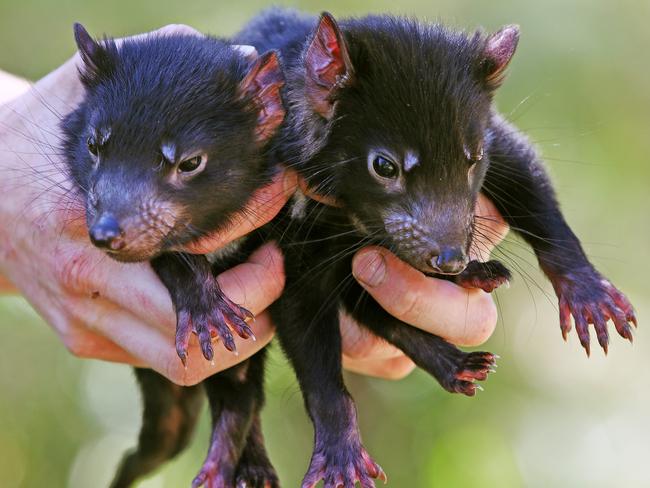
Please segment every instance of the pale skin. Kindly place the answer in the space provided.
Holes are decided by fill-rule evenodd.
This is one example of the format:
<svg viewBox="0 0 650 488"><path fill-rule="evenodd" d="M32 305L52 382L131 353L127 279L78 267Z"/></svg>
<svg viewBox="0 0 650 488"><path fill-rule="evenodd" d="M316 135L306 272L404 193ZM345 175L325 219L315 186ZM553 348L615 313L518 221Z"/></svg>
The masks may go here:
<svg viewBox="0 0 650 488"><path fill-rule="evenodd" d="M191 385L254 354L271 340L275 331L266 308L281 295L284 284L283 257L275 245L267 243L246 261L217 277L226 295L257 315L252 327L258 341L237 339L238 356L223 349L211 363L203 359L196 341L189 344L188 368L184 368L174 349L175 314L167 291L147 263L124 264L113 261L90 244L85 226L82 203L71 201L64 191L72 186L63 173L58 147L60 117L76 105L83 93L76 71L76 57L34 84L0 71L0 212L0 291L22 294L54 330L70 352L77 356L150 367L180 385ZM404 321L458 345L473 346L483 343L493 332L498 318L492 297L480 290L466 290L446 281L426 277L384 249L368 247L358 252L353 261L353 274L362 285L387 311ZM402 352L366 332L348 317L342 317L343 361L349 371L390 379L402 378L413 370L414 365ZM270 221L298 186L296 174L286 171L252 197L247 212L236 216L228 230L189 245L186 251L200 253L212 251ZM491 218L491 239L478 242L473 248L487 251L477 258L487 260L489 251L506 235L508 229L492 204L481 195L477 209L479 215ZM186 26L172 25L155 32L199 33Z"/></svg>

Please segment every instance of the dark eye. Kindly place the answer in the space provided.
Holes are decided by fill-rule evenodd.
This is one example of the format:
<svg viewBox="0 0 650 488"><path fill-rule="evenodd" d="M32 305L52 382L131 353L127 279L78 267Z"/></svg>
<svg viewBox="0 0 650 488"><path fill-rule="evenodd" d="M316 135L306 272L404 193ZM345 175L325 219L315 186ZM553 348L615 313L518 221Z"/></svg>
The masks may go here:
<svg viewBox="0 0 650 488"><path fill-rule="evenodd" d="M482 160L484 156L484 150L482 146L473 151L472 151L467 148L464 149L465 155L468 161L473 162L477 162Z"/></svg>
<svg viewBox="0 0 650 488"><path fill-rule="evenodd" d="M376 155L372 163L373 169L377 175L383 178L387 178L392 179L396 178L399 174L399 170L396 164L384 157L379 155Z"/></svg>
<svg viewBox="0 0 650 488"><path fill-rule="evenodd" d="M88 150L93 156L97 156L99 151L99 147L95 138L91 136L87 140L87 146Z"/></svg>
<svg viewBox="0 0 650 488"><path fill-rule="evenodd" d="M178 166L178 173L191 173L195 172L200 169L203 165L206 159L205 155L199 155L192 158L182 161Z"/></svg>

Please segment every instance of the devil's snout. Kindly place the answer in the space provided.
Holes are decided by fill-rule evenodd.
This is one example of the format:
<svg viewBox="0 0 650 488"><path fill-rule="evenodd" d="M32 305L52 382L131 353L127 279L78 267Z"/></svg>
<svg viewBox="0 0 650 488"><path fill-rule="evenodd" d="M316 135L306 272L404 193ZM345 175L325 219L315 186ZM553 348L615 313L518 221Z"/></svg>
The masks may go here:
<svg viewBox="0 0 650 488"><path fill-rule="evenodd" d="M431 257L429 263L435 271L444 274L457 274L463 271L466 267L469 260L462 248L444 247Z"/></svg>
<svg viewBox="0 0 650 488"><path fill-rule="evenodd" d="M125 244L123 232L115 218L109 214L102 214L89 229L89 235L91 240L94 245L100 248L116 251L122 249Z"/></svg>

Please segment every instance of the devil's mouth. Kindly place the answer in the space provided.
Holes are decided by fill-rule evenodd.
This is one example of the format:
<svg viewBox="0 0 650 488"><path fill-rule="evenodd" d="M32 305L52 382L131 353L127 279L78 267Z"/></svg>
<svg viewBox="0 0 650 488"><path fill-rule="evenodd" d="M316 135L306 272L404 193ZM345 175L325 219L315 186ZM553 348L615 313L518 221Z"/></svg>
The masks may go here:
<svg viewBox="0 0 650 488"><path fill-rule="evenodd" d="M149 261L159 255L161 251L153 249L149 250L144 249L134 250L124 249L118 250L102 249L110 258L123 263L131 263Z"/></svg>
<svg viewBox="0 0 650 488"><path fill-rule="evenodd" d="M452 276L456 276L460 274L464 271L465 267L464 269L457 272L446 272L433 270L430 268L427 270L420 270L426 275L432 277L447 276L451 277Z"/></svg>

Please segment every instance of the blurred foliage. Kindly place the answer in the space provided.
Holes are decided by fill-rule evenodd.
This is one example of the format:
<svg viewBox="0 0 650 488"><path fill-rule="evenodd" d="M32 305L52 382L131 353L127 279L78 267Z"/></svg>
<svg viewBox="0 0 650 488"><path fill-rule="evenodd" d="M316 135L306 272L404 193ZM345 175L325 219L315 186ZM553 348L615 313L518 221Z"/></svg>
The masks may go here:
<svg viewBox="0 0 650 488"><path fill-rule="evenodd" d="M650 366L646 317L650 308L645 283L648 275L650 151L650 67L648 63L650 2L594 0L532 2L505 0L486 2L465 0L341 1L290 3L313 13L325 8L340 16L377 12L394 12L441 20L469 30L481 26L490 31L506 23L520 23L523 36L508 79L498 96L499 108L531 136L546 157L569 221L599 268L626 291L637 307L642 325L633 348L615 337L606 361L599 350L588 361L572 335L567 346L561 340L554 297L527 248L513 238L502 247L517 276L512 288L498 293L500 327L485 347L502 355L499 372L488 381L486 391L471 399L448 395L421 371L398 383L350 376L348 381L357 400L366 446L388 473L393 487L650 487L650 473L645 464L650 456L650 389L644 373ZM0 329L4 342L0 359L0 487L104 487L123 449L133 444L139 423L139 403L134 383L128 367L72 358L52 333L21 298L0 299ZM119 36L150 30L168 23L185 23L203 31L227 36L266 3L259 1L232 3L198 0L179 2L164 0L93 2L77 0L0 0L0 68L34 79L45 74L73 54L72 23L81 20L91 32ZM264 424L271 455L287 487L297 486L308 464L312 434L294 378L276 347L271 361ZM187 486L203 459L209 433L206 415L192 448L140 486L147 488Z"/></svg>

